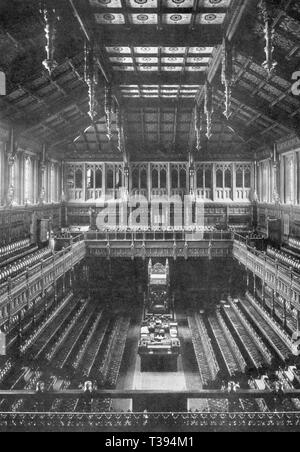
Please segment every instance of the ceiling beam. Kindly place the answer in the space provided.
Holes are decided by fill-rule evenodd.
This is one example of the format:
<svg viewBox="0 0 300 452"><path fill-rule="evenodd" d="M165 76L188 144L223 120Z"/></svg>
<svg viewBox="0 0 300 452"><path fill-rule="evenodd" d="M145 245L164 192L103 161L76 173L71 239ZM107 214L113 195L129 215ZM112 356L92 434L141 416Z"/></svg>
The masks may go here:
<svg viewBox="0 0 300 452"><path fill-rule="evenodd" d="M227 39L229 43L233 42L236 34L240 25L249 9L254 7L253 0L235 0L235 2L232 6L232 12L231 17L228 17L227 23L224 35ZM221 46L215 54L210 65L207 75L207 80L212 83L221 65L222 61L223 52ZM198 103L202 101L204 97L204 86L199 93L197 99ZM255 0L256 3L258 0ZM221 42L223 42L223 38Z"/></svg>
<svg viewBox="0 0 300 452"><path fill-rule="evenodd" d="M158 31L156 26L147 25L131 30L124 26L119 26L99 27L99 34L101 34L101 39L105 46L110 47L137 47L135 46L145 47L213 47L222 43L222 27L212 25L204 26L200 26L196 31L190 31L188 27L182 25L178 26L169 25L163 30Z"/></svg>
<svg viewBox="0 0 300 452"><path fill-rule="evenodd" d="M143 147L145 148L146 147L145 130L145 123L144 112L143 108L140 108L141 125L141 131L143 143Z"/></svg>
<svg viewBox="0 0 300 452"><path fill-rule="evenodd" d="M221 121L225 129L233 134L234 136L239 138L241 142L240 144L236 144L230 149L234 154L239 148L241 146L251 149L255 149L263 144L268 145L274 144L274 140L267 136L261 136L261 130L255 127L250 128L245 125L242 121L234 119L226 119L222 113L221 106L216 114Z"/></svg>
<svg viewBox="0 0 300 452"><path fill-rule="evenodd" d="M189 111L193 108L194 104L194 99L190 98L188 99L166 98L162 98L156 97L158 98L124 98L124 107L128 110L137 110L141 108L152 108L156 109L158 106L166 108L174 109L174 107L179 107L185 109Z"/></svg>
<svg viewBox="0 0 300 452"><path fill-rule="evenodd" d="M91 8L91 12L94 14L105 14L109 13L126 15L127 14L157 14L155 15L164 14L195 14L194 8L192 7L185 7L179 8L173 7L165 7L165 6L154 8L153 7L142 9L138 7L130 7L130 9L126 6L122 8L118 7L114 8L100 7L96 6ZM226 14L229 8L223 7L201 7L200 5L196 12L196 14L215 14L217 13ZM130 24L134 26L137 24ZM161 3L161 0L158 1Z"/></svg>
<svg viewBox="0 0 300 452"><path fill-rule="evenodd" d="M274 61L280 62L275 69L271 78L271 81L273 76L277 76L287 81L291 81L292 74L298 69L298 60L287 60L287 53L282 51L277 47L275 47L274 54ZM244 42L238 45L237 54L239 54L246 59L251 61L261 68L262 64L265 60L264 46L259 40L252 36L251 40L251 44L246 45L246 43ZM267 79L267 71L266 73L266 81ZM244 50L247 49L247 52Z"/></svg>
<svg viewBox="0 0 300 452"><path fill-rule="evenodd" d="M288 116L288 114L278 107L272 106L267 102L257 96L252 96L251 92L243 88L234 86L232 89L232 98L241 103L252 110L258 113L263 117L265 117L281 126L285 127L288 131L295 132L299 137L300 129L300 125L299 121L294 118Z"/></svg>
<svg viewBox="0 0 300 452"><path fill-rule="evenodd" d="M154 72L141 72L138 74L131 72L123 71L115 75L114 79L114 83L118 88L120 84L121 85L193 85L198 87L204 84L205 80L205 72L203 71L187 73L183 76L179 70L178 73L172 72L164 72L160 73Z"/></svg>
<svg viewBox="0 0 300 452"><path fill-rule="evenodd" d="M233 43L238 32L239 28L245 17L250 10L254 7L258 0L233 0L231 7L231 15L227 14L226 22L224 27L225 31L223 36L227 39L229 43ZM223 55L222 46L219 46L213 58L207 73L207 79L209 83L213 83L214 79L220 68L222 63L222 59ZM201 103L203 101L205 93L204 86L203 86L196 97L198 103ZM192 146L195 140L196 139L190 139ZM204 81L203 85L206 83Z"/></svg>

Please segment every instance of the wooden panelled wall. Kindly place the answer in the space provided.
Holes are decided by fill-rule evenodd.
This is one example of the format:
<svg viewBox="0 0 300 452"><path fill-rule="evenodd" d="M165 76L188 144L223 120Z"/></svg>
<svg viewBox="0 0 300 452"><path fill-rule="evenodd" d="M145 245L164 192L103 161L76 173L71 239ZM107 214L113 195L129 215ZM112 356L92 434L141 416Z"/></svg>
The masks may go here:
<svg viewBox="0 0 300 452"><path fill-rule="evenodd" d="M13 206L32 206L38 204L53 204L60 203L62 192L62 178L61 163L48 156L45 148L40 144L26 140L21 137L16 137L14 129L4 126L0 124L0 207Z"/></svg>
<svg viewBox="0 0 300 452"><path fill-rule="evenodd" d="M289 237L296 237L300 238L300 138L292 137L277 144L277 152L269 152L269 156L258 162L257 167L257 171L258 189L257 193L259 205L257 214L259 227L262 232L268 233L270 223L274 220L279 220L280 224L281 234L283 241Z"/></svg>
<svg viewBox="0 0 300 452"><path fill-rule="evenodd" d="M61 227L61 197L62 191L61 166L59 162L47 158L42 145L26 141L20 137L16 137L15 131L7 125L0 124L0 246L11 242L30 237L34 229L34 226L39 219L50 219L54 229Z"/></svg>
<svg viewBox="0 0 300 452"><path fill-rule="evenodd" d="M52 227L54 231L60 229L61 225L61 205L51 205L53 206L30 207L22 208L0 209L0 246L3 245L26 238L33 237L33 232L35 228L37 220L42 219L50 219Z"/></svg>

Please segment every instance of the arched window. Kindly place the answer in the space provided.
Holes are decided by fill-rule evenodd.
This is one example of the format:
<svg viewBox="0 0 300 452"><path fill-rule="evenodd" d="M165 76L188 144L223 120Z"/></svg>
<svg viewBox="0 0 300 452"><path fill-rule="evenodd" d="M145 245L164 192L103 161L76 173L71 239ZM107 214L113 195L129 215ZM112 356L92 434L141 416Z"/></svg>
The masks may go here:
<svg viewBox="0 0 300 452"><path fill-rule="evenodd" d="M197 187L200 188L204 188L204 177L203 168L199 168L197 171Z"/></svg>
<svg viewBox="0 0 300 452"><path fill-rule="evenodd" d="M74 168L73 166L69 166L68 168L67 177L67 182L69 189L74 189L75 185L75 179Z"/></svg>
<svg viewBox="0 0 300 452"><path fill-rule="evenodd" d="M51 202L56 202L57 200L57 177L56 168L54 164L52 164L51 167L50 176L51 194Z"/></svg>
<svg viewBox="0 0 300 452"><path fill-rule="evenodd" d="M27 202L31 203L32 201L33 178L32 163L31 158L26 156L25 160L24 175L24 201Z"/></svg>
<svg viewBox="0 0 300 452"><path fill-rule="evenodd" d="M95 175L95 188L98 189L102 188L102 172L100 168L97 168Z"/></svg>
<svg viewBox="0 0 300 452"><path fill-rule="evenodd" d="M123 186L123 173L121 169L120 168L116 170L116 188L119 188Z"/></svg>
<svg viewBox="0 0 300 452"><path fill-rule="evenodd" d="M113 189L114 187L114 174L112 169L108 169L107 174L107 188L109 189Z"/></svg>
<svg viewBox="0 0 300 452"><path fill-rule="evenodd" d="M292 203L294 200L294 163L293 158L290 157L286 157L286 203Z"/></svg>
<svg viewBox="0 0 300 452"><path fill-rule="evenodd" d="M251 186L251 173L250 169L246 169L245 173L244 174L244 184L245 188L250 188Z"/></svg>
<svg viewBox="0 0 300 452"><path fill-rule="evenodd" d="M132 173L132 188L135 189L139 189L139 172L138 168L135 168Z"/></svg>
<svg viewBox="0 0 300 452"><path fill-rule="evenodd" d="M93 189L94 187L94 170L92 169L88 169L87 172L87 188L89 189Z"/></svg>
<svg viewBox="0 0 300 452"><path fill-rule="evenodd" d="M178 187L178 172L176 168L173 168L172 173L172 187L173 189L177 189Z"/></svg>
<svg viewBox="0 0 300 452"><path fill-rule="evenodd" d="M220 169L218 169L216 173L216 179L217 187L219 188L223 188L223 171Z"/></svg>
<svg viewBox="0 0 300 452"><path fill-rule="evenodd" d="M236 173L236 187L239 188L243 188L243 172L241 168L239 168Z"/></svg>
<svg viewBox="0 0 300 452"><path fill-rule="evenodd" d="M160 187L158 187L159 180L158 176L158 172L155 168L152 172L152 188L156 189Z"/></svg>
<svg viewBox="0 0 300 452"><path fill-rule="evenodd" d="M160 174L161 180L161 184L160 184L162 189L165 189L167 186L167 174L165 169L164 168L161 172L161 176Z"/></svg>
<svg viewBox="0 0 300 452"><path fill-rule="evenodd" d="M187 180L186 173L185 169L181 169L180 174L180 188L185 189L186 189L187 185Z"/></svg>
<svg viewBox="0 0 300 452"><path fill-rule="evenodd" d="M145 169L144 168L141 172L141 189L147 189L147 170Z"/></svg>
<svg viewBox="0 0 300 452"><path fill-rule="evenodd" d="M225 188L231 188L232 186L232 180L231 173L230 169L226 169L225 174Z"/></svg>
<svg viewBox="0 0 300 452"><path fill-rule="evenodd" d="M212 187L212 173L211 169L207 168L205 172L205 188L207 188L211 189Z"/></svg>
<svg viewBox="0 0 300 452"><path fill-rule="evenodd" d="M83 174L81 169L77 169L75 173L75 188L78 189L82 189L83 187Z"/></svg>

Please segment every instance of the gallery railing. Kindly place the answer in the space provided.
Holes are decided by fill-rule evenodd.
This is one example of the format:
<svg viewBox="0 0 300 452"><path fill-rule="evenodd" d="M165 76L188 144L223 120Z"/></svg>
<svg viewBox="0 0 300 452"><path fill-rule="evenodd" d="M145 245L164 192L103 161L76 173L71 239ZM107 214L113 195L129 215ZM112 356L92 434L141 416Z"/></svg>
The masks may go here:
<svg viewBox="0 0 300 452"><path fill-rule="evenodd" d="M240 241L235 240L233 247L233 256L256 276L262 280L265 285L266 285L285 300L293 305L298 309L300 309L300 274L294 271L286 265L280 263L272 257Z"/></svg>
<svg viewBox="0 0 300 452"><path fill-rule="evenodd" d="M290 412L262 413L235 412L232 413L115 413L0 413L0 427L2 431L106 431L111 432L130 431L172 431L176 432L185 431L191 432L208 431L284 431L299 431L300 419L300 413Z"/></svg>
<svg viewBox="0 0 300 452"><path fill-rule="evenodd" d="M86 248L83 240L76 243L72 244L61 251L44 260L30 268L25 272L14 278L10 279L0 287L0 323L15 316L21 309L39 296L42 296L48 288L53 285L56 280L70 270L86 256Z"/></svg>
<svg viewBox="0 0 300 452"><path fill-rule="evenodd" d="M129 241L133 242L138 241L169 241L173 242L178 241L214 241L233 240L233 233L225 231L215 232L206 232L189 230L175 231L153 231L155 230L147 232L137 231L126 231L122 232L118 231L100 232L88 232L84 233L84 239L90 241L105 241L109 242L118 241Z"/></svg>

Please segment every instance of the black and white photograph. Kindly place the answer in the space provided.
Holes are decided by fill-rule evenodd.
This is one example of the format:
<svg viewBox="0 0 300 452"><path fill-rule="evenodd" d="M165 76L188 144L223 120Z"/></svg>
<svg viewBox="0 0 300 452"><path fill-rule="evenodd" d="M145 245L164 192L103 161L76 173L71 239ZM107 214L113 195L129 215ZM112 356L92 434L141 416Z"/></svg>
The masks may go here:
<svg viewBox="0 0 300 452"><path fill-rule="evenodd" d="M0 432L68 432L101 433L103 447L110 449L199 449L199 434L229 432L300 432L300 0L0 0Z"/></svg>

